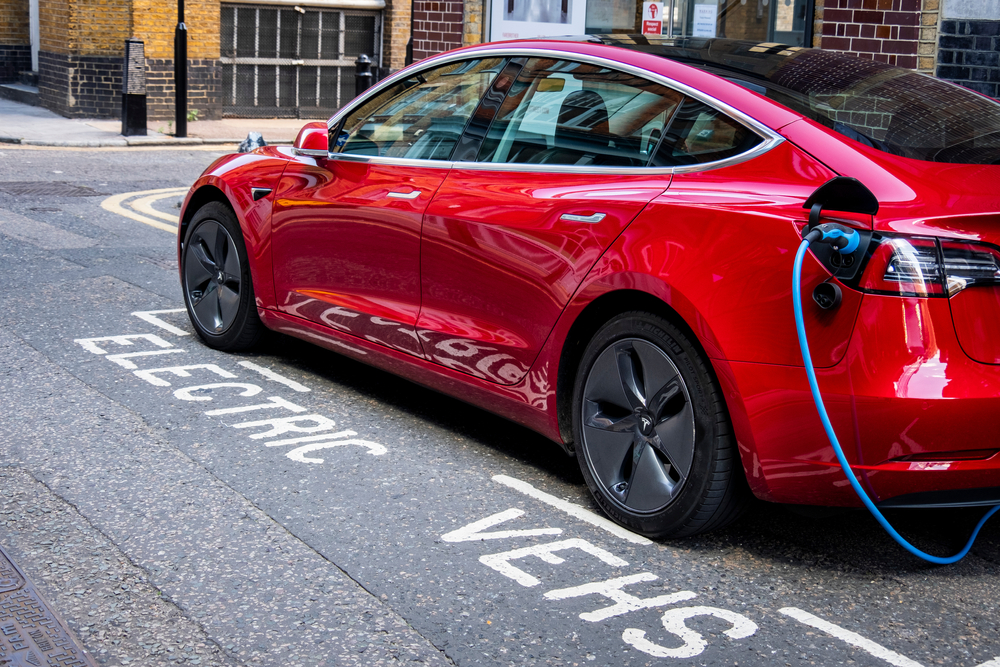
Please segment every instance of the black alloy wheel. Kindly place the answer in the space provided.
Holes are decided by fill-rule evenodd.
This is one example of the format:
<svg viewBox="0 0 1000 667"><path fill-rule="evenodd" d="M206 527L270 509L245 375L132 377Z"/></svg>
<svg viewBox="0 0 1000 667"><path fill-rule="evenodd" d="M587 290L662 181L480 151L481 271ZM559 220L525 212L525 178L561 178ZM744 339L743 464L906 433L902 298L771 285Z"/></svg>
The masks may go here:
<svg viewBox="0 0 1000 667"><path fill-rule="evenodd" d="M574 433L581 469L599 504L616 522L653 537L690 535L720 527L738 516L746 486L720 393L707 365L685 334L662 318L644 313L627 313L612 320L597 333L584 354L574 393Z"/></svg>
<svg viewBox="0 0 1000 667"><path fill-rule="evenodd" d="M211 202L198 210L190 224L182 252L182 278L185 303L192 323L201 338L211 347L231 351L249 349L257 343L264 330L257 313L246 250L238 223L232 211L221 202Z"/></svg>

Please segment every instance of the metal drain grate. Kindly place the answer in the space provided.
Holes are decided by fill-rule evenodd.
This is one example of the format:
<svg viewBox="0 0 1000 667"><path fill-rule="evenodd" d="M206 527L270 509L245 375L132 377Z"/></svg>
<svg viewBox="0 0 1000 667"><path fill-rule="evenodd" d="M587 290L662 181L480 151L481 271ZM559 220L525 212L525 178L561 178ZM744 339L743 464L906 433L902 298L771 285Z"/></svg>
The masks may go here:
<svg viewBox="0 0 1000 667"><path fill-rule="evenodd" d="M63 624L51 611L35 590L34 586L0 548L0 665L14 665L42 667L94 667L93 663L75 642Z"/></svg>
<svg viewBox="0 0 1000 667"><path fill-rule="evenodd" d="M0 182L0 192L17 196L40 196L73 197L98 196L108 194L99 192L87 187L64 182L35 181L27 182Z"/></svg>

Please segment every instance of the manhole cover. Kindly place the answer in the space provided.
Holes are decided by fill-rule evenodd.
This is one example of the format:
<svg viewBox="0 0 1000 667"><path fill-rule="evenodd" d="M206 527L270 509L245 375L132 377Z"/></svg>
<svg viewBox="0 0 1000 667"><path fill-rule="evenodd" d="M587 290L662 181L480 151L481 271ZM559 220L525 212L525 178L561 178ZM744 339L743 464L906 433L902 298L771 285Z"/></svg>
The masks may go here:
<svg viewBox="0 0 1000 667"><path fill-rule="evenodd" d="M53 613L35 590L34 586L0 548L0 665L11 667L94 667L93 662L76 643L63 624Z"/></svg>
<svg viewBox="0 0 1000 667"><path fill-rule="evenodd" d="M99 192L87 187L64 182L36 181L28 182L0 182L0 191L14 196L43 196L72 197L95 196L107 194Z"/></svg>

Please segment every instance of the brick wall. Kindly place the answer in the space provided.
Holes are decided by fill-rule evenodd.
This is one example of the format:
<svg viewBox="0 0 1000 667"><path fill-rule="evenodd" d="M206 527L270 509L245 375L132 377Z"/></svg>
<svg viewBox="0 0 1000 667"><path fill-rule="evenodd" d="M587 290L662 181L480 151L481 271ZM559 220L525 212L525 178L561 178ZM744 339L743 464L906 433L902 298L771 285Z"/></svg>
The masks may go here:
<svg viewBox="0 0 1000 667"><path fill-rule="evenodd" d="M39 0L40 45L39 50L52 54L58 53L67 54L71 53L75 47L71 42L71 21L70 2L66 0Z"/></svg>
<svg viewBox="0 0 1000 667"><path fill-rule="evenodd" d="M221 83L221 69L217 59L189 59L187 72L188 76L188 111L198 109L198 120L216 120L222 118ZM147 59L146 68L147 102L147 116L149 120L169 121L175 119L174 90L174 59Z"/></svg>
<svg viewBox="0 0 1000 667"><path fill-rule="evenodd" d="M382 67L389 71L396 71L405 66L407 44L410 37L411 14L412 0L387 0L383 15Z"/></svg>
<svg viewBox="0 0 1000 667"><path fill-rule="evenodd" d="M463 42L464 27L463 23L464 19L463 2L459 0L450 1L434 0L413 0L413 57L415 61L461 46Z"/></svg>
<svg viewBox="0 0 1000 667"><path fill-rule="evenodd" d="M121 56L84 56L39 51L39 95L42 106L68 117L120 118L122 63Z"/></svg>
<svg viewBox="0 0 1000 667"><path fill-rule="evenodd" d="M937 53L938 28L940 9L940 0L922 0L921 24L918 48L918 62L917 71L933 75L936 68Z"/></svg>
<svg viewBox="0 0 1000 667"><path fill-rule="evenodd" d="M19 77L19 72L31 70L31 53L29 45L6 45L0 44L0 83L17 82Z"/></svg>
<svg viewBox="0 0 1000 667"><path fill-rule="evenodd" d="M0 4L0 45L30 45L29 30L29 0L3 0Z"/></svg>
<svg viewBox="0 0 1000 667"><path fill-rule="evenodd" d="M145 43L145 52L147 59L173 58L174 49L174 36L177 23L177 4L175 0L131 0L133 9L133 35ZM218 59L220 55L220 15L221 3L217 0L185 0L185 23L188 34L188 57L193 60L206 59Z"/></svg>
<svg viewBox="0 0 1000 667"><path fill-rule="evenodd" d="M945 20L940 22L939 47L937 76L946 79L995 98L1000 97L1000 20L976 20Z"/></svg>
<svg viewBox="0 0 1000 667"><path fill-rule="evenodd" d="M877 61L914 69L918 66L918 47L922 14L921 0L824 0L821 43L822 48L839 51Z"/></svg>
<svg viewBox="0 0 1000 667"><path fill-rule="evenodd" d="M484 42L484 4L483 0L466 0L463 4L464 23L462 45L474 45Z"/></svg>

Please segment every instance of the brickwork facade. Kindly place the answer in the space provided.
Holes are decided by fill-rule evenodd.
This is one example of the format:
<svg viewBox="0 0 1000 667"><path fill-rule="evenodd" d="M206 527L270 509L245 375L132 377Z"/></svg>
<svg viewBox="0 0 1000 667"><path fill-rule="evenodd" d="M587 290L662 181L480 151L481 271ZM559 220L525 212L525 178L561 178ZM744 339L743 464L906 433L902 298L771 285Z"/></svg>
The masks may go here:
<svg viewBox="0 0 1000 667"><path fill-rule="evenodd" d="M132 35L144 42L147 59L172 58L174 53L174 35L177 22L177 5L175 1L151 0L122 0L132 3ZM220 58L220 19L221 3L217 0L185 0L185 23L188 34L188 57L193 60L216 59Z"/></svg>
<svg viewBox="0 0 1000 667"><path fill-rule="evenodd" d="M118 56L87 56L39 51L39 94L42 105L51 110L68 117L120 117L120 97L122 73L122 58Z"/></svg>
<svg viewBox="0 0 1000 667"><path fill-rule="evenodd" d="M413 0L413 57L414 61L462 46L465 32L463 2L459 0Z"/></svg>
<svg viewBox="0 0 1000 667"><path fill-rule="evenodd" d="M463 6L463 12L464 14L462 44L467 46L482 43L485 39L484 8L485 3L484 0L465 0Z"/></svg>
<svg viewBox="0 0 1000 667"><path fill-rule="evenodd" d="M198 120L215 120L222 117L221 81L221 68L217 59L189 59L187 71L188 75L188 111L198 110ZM174 91L174 59L155 59L147 58L146 67L147 102L147 117L151 120L169 121L175 118Z"/></svg>
<svg viewBox="0 0 1000 667"><path fill-rule="evenodd" d="M387 0L385 9L383 11L383 21L382 68L391 71L399 70L406 65L406 51L410 36L412 0Z"/></svg>
<svg viewBox="0 0 1000 667"><path fill-rule="evenodd" d="M843 52L873 60L912 69L918 66L918 44L920 36L921 0L824 0L821 44L822 48Z"/></svg>
<svg viewBox="0 0 1000 667"><path fill-rule="evenodd" d="M0 5L0 46L7 45L29 45L29 0L4 0Z"/></svg>
<svg viewBox="0 0 1000 667"><path fill-rule="evenodd" d="M1000 20L945 20L940 23L939 50L937 77L946 79L995 98L1000 97Z"/></svg>
<svg viewBox="0 0 1000 667"><path fill-rule="evenodd" d="M0 44L0 83L15 82L19 79L19 72L31 70L31 51L29 45L8 45Z"/></svg>
<svg viewBox="0 0 1000 667"><path fill-rule="evenodd" d="M29 28L29 0L1 0L0 5L0 83L14 82L18 80L19 72L31 70L31 60Z"/></svg>
<svg viewBox="0 0 1000 667"><path fill-rule="evenodd" d="M922 0L921 23L918 47L918 62L917 71L933 75L936 68L937 56L938 26L940 18L940 0Z"/></svg>

